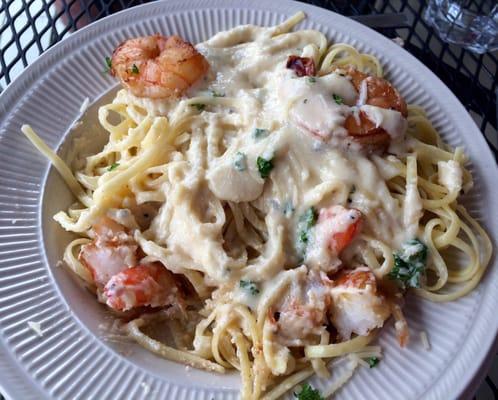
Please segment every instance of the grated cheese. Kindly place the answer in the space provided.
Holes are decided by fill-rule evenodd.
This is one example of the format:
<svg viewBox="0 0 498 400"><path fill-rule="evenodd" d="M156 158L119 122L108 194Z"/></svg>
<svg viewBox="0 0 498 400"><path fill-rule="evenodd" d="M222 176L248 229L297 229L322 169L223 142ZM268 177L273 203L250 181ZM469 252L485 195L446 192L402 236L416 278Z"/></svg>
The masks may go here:
<svg viewBox="0 0 498 400"><path fill-rule="evenodd" d="M140 386L141 386L145 395L147 395L150 391L150 386L145 382L141 382Z"/></svg>
<svg viewBox="0 0 498 400"><path fill-rule="evenodd" d="M90 98L86 97L81 105L79 111L81 112L79 113L83 113L87 110L89 103L89 99Z"/></svg>
<svg viewBox="0 0 498 400"><path fill-rule="evenodd" d="M425 331L421 331L423 332L420 332L420 337L424 350L429 351L430 351L431 347L428 338L427 334Z"/></svg>
<svg viewBox="0 0 498 400"><path fill-rule="evenodd" d="M457 161L453 160L447 161L438 161L438 182L442 185L446 187L450 192L457 191L457 192L461 190L463 182L463 173L462 169L460 165Z"/></svg>
<svg viewBox="0 0 498 400"><path fill-rule="evenodd" d="M37 322L32 321L28 321L27 323L30 329L36 333L40 338L41 336L42 338L43 334L41 327L41 324Z"/></svg>

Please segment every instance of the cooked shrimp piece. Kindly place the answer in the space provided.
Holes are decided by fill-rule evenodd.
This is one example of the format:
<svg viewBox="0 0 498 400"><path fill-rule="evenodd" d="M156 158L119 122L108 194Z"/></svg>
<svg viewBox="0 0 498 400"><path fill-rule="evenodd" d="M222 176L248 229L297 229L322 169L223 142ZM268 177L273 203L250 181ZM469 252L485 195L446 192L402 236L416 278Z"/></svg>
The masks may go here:
<svg viewBox="0 0 498 400"><path fill-rule="evenodd" d="M189 88L205 76L209 68L208 60L189 43L177 36L171 36L167 37L158 34L126 40L113 51L111 66L111 73L118 78L124 86L130 90L132 94L139 97L158 98L177 97L181 95Z"/></svg>
<svg viewBox="0 0 498 400"><path fill-rule="evenodd" d="M368 335L371 330L382 327L385 320L391 315L391 306L383 294L378 290L375 276L368 267L359 267L353 270L342 270L334 280L334 286L331 291L332 299L332 306L330 310L330 318L339 335L341 340L348 340L353 333L362 336Z"/></svg>
<svg viewBox="0 0 498 400"><path fill-rule="evenodd" d="M339 205L320 210L318 221L318 225L322 224L327 225L327 230L329 234L329 249L335 254L339 254L343 249L349 245L361 229L362 215L360 211L354 208L348 209Z"/></svg>
<svg viewBox="0 0 498 400"><path fill-rule="evenodd" d="M153 264L141 265L126 269L113 276L107 283L104 289L104 297L108 306L117 311L126 311L133 308L146 306L153 307L167 306L177 304L181 301L181 294L180 289L174 275L158 262Z"/></svg>
<svg viewBox="0 0 498 400"><path fill-rule="evenodd" d="M361 229L361 212L354 208L348 209L339 205L328 208L321 209L319 214L317 223L311 236L310 243L307 249L305 261L308 266L320 269L329 272L336 272L342 263L338 257L342 250L350 244Z"/></svg>
<svg viewBox="0 0 498 400"><path fill-rule="evenodd" d="M95 238L92 242L82 247L79 254L79 258L83 264L90 271L95 283L97 287L103 287L115 275L131 266L135 266L137 262L137 251L138 247L133 238L126 232L126 228L111 219L107 217L103 217L93 227Z"/></svg>
<svg viewBox="0 0 498 400"><path fill-rule="evenodd" d="M364 100L364 104L395 110L401 113L405 118L407 115L407 104L390 82L382 78L371 76L359 71L355 68L350 66L345 71L350 78L361 98L362 92L362 85L366 85L366 97Z"/></svg>
<svg viewBox="0 0 498 400"><path fill-rule="evenodd" d="M344 70L347 75L351 77L351 81L359 94L358 105L369 105L399 112L401 116L406 118L407 114L407 107L406 103L395 88L386 80L382 78L371 76L359 71L353 67L349 67ZM349 115L346 119L344 126L353 139L365 147L372 150L379 149L385 149L389 144L391 140L390 132L379 125L378 121L373 121L371 117L365 111L360 110L358 114Z"/></svg>
<svg viewBox="0 0 498 400"><path fill-rule="evenodd" d="M318 76L307 76L313 74L313 64L311 59L289 56L287 67L295 72L296 77L285 73L278 86L277 94L279 100L287 110L287 120L303 131L322 141L330 141L334 145L368 152L386 149L392 142L404 137L407 127L407 105L396 89L385 79L365 74L350 66L336 68L329 74Z"/></svg>
<svg viewBox="0 0 498 400"><path fill-rule="evenodd" d="M315 270L303 275L303 279L293 283L283 299L279 307L271 311L270 319L274 324L276 328L276 332L279 343L288 346L299 346L316 342L316 338L323 332L327 323L327 311L330 306L331 298L329 293L332 283L323 272L319 272Z"/></svg>

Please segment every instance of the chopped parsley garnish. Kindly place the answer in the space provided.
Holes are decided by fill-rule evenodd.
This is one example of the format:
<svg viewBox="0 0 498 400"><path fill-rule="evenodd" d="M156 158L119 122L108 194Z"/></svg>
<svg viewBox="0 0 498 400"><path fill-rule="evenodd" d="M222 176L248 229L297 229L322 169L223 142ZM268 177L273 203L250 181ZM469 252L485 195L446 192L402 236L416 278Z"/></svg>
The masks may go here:
<svg viewBox="0 0 498 400"><path fill-rule="evenodd" d="M301 216L300 221L304 222L306 228L308 229L315 225L318 217L317 213L314 207L311 207Z"/></svg>
<svg viewBox="0 0 498 400"><path fill-rule="evenodd" d="M273 158L269 159L269 160L264 158L258 155L257 160L257 167L260 174L261 178L265 179L266 178L270 175L270 173L274 166L273 163Z"/></svg>
<svg viewBox="0 0 498 400"><path fill-rule="evenodd" d="M310 384L306 383L304 384L303 384L300 393L295 393L294 391L294 396L299 400L325 400L324 398L319 391L319 390L313 388Z"/></svg>
<svg viewBox="0 0 498 400"><path fill-rule="evenodd" d="M135 65L137 64L133 64L132 67L131 72L134 74L138 74L139 72L139 70L137 66Z"/></svg>
<svg viewBox="0 0 498 400"><path fill-rule="evenodd" d="M108 172L115 170L120 164L116 162L117 163L114 163L106 169L108 170L106 171L110 171Z"/></svg>
<svg viewBox="0 0 498 400"><path fill-rule="evenodd" d="M206 105L201 103L194 103L189 105L192 107L194 107L199 111L201 111L205 109Z"/></svg>
<svg viewBox="0 0 498 400"><path fill-rule="evenodd" d="M309 77L308 78L309 83L314 83L316 82L316 78L311 76Z"/></svg>
<svg viewBox="0 0 498 400"><path fill-rule="evenodd" d="M308 244L310 239L310 230L316 223L318 215L314 207L311 207L304 212L299 219L297 227L297 240L296 247L300 254L304 256Z"/></svg>
<svg viewBox="0 0 498 400"><path fill-rule="evenodd" d="M390 278L398 281L402 287L410 287L419 288L422 274L424 273L427 259L427 246L418 239L414 239L405 243L400 251L394 254L394 266L392 270L389 274Z"/></svg>
<svg viewBox="0 0 498 400"><path fill-rule="evenodd" d="M336 104L340 105L344 104L344 101L342 97L336 94L333 94L332 96L334 100L336 103Z"/></svg>
<svg viewBox="0 0 498 400"><path fill-rule="evenodd" d="M253 138L256 139L260 139L269 135L269 130L260 128L255 128L253 132Z"/></svg>
<svg viewBox="0 0 498 400"><path fill-rule="evenodd" d="M223 93L217 92L213 90L211 90L211 93L213 97L225 97L225 94Z"/></svg>
<svg viewBox="0 0 498 400"><path fill-rule="evenodd" d="M234 163L234 168L238 171L242 171L246 170L247 166L247 158L245 154L241 152L237 152L235 156Z"/></svg>
<svg viewBox="0 0 498 400"><path fill-rule="evenodd" d="M375 357L369 357L371 358L367 359L367 362L370 368L374 368L379 362L380 361L377 357L373 356Z"/></svg>
<svg viewBox="0 0 498 400"><path fill-rule="evenodd" d="M105 57L105 66L104 73L109 73L112 68L112 59L109 57Z"/></svg>
<svg viewBox="0 0 498 400"><path fill-rule="evenodd" d="M253 296L258 294L260 292L258 288L256 283L252 281L240 280L239 284L241 288L248 290Z"/></svg>

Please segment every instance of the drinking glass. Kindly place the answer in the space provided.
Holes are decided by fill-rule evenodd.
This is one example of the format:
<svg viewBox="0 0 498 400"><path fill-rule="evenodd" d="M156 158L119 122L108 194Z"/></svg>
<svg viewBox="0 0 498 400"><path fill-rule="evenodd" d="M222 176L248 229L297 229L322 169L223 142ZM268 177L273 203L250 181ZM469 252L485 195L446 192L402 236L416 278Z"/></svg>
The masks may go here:
<svg viewBox="0 0 498 400"><path fill-rule="evenodd" d="M428 5L424 13L424 20L432 26L444 41L461 46L474 52L480 54L490 51L494 51L498 49L498 3L494 0L464 1L466 0L429 0Z"/></svg>

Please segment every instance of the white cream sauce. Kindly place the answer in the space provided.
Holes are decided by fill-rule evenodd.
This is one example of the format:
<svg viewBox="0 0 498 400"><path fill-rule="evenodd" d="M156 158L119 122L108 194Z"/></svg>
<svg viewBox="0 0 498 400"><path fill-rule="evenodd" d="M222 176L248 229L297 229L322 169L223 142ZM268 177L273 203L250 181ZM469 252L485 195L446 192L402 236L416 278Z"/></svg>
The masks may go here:
<svg viewBox="0 0 498 400"><path fill-rule="evenodd" d="M397 139L401 138L405 134L407 127L407 120L403 117L399 111L391 110L369 105L361 105L360 110L364 112L371 121L375 123L376 127L380 127L386 131L390 135L392 139Z"/></svg>
<svg viewBox="0 0 498 400"><path fill-rule="evenodd" d="M356 91L349 78L335 73L319 77L298 77L285 66L289 55L307 55L317 59L322 36L315 31L304 31L272 37L268 29L244 26L220 33L196 47L210 63L210 71L206 79L179 101L138 100L124 91L119 92L116 102L130 103L151 111L155 115L166 115L172 124L179 115L199 115L204 122L199 124L200 134L195 145L197 149L177 163L178 167L171 169L171 184L165 187L165 202L147 235L169 250L165 253L154 250L155 257L161 256L173 269L194 268L205 272L210 283L221 283L240 278L240 274L227 274L223 272L233 267L239 268L246 261L228 256L223 248L222 237L224 222L222 207L212 205L211 222L199 217L199 210L214 202L214 198L235 203L250 202L267 214L273 205L291 204L292 214L266 218L276 225L268 228L267 247L261 256L245 267L253 279L270 279L285 268L295 267L299 256L295 251L296 228L300 216L311 206L318 209L336 204L359 209L364 217L363 232L397 249L405 239L403 212L397 199L392 196L385 181L399 173L383 156L363 154L356 146L342 146L348 134L343 126L346 118L358 108L395 140L403 141L407 122L399 112L363 104L366 96ZM311 247L309 258L323 269L335 269L340 261L336 255L327 255ZM262 177L257 165L258 158L272 159L273 166L267 178ZM191 97L207 102L203 111L186 105ZM233 167L236 153L243 153L246 165L242 171ZM254 306L253 299L249 300L238 290L239 301ZM318 229L314 232L317 241L326 241L326 235ZM268 134L255 138L255 129L264 129ZM213 146L219 146L221 150L204 155ZM200 187L208 187L206 192L200 191ZM355 192L348 196L352 186ZM213 116L217 115L217 128Z"/></svg>
<svg viewBox="0 0 498 400"><path fill-rule="evenodd" d="M453 160L445 161L438 161L438 179L439 183L447 188L450 192L459 191L462 189L463 179L463 173L462 169L460 165L457 161Z"/></svg>

